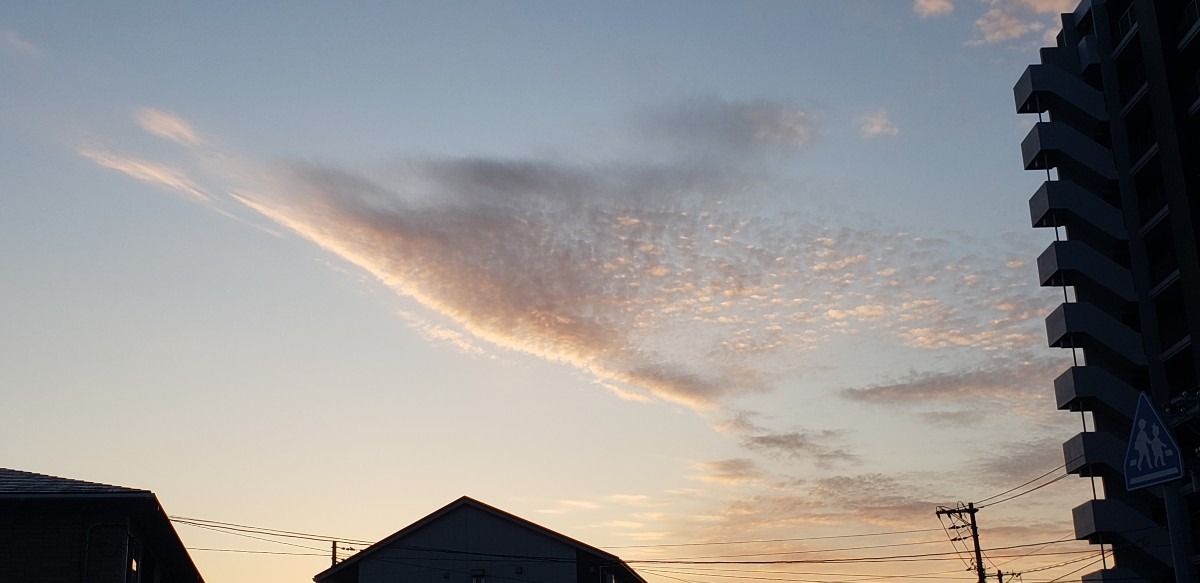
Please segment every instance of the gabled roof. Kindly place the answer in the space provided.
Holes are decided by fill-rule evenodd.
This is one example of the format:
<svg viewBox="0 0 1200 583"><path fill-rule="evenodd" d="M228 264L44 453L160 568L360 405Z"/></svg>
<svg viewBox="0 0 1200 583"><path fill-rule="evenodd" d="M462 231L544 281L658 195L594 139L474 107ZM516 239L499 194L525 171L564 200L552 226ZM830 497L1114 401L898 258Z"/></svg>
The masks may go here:
<svg viewBox="0 0 1200 583"><path fill-rule="evenodd" d="M464 495L458 499L363 550L345 560L314 576L313 580L319 583L333 577L345 569L357 566L358 562L388 547L401 539L457 509L466 506L475 508L535 531L547 537L566 544L578 550L624 566L638 581L645 581L617 556L542 526Z"/></svg>
<svg viewBox="0 0 1200 583"><path fill-rule="evenodd" d="M90 482L4 468L0 468L0 499L8 500L109 497L154 498L153 492L143 490Z"/></svg>

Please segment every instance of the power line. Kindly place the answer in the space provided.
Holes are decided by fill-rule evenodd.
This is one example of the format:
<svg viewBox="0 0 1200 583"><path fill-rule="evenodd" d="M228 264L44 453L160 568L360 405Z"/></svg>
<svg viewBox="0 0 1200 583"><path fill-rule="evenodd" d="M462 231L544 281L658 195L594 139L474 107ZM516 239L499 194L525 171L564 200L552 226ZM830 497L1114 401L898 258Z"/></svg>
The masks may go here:
<svg viewBox="0 0 1200 583"><path fill-rule="evenodd" d="M790 555L805 554L827 552L840 552L844 551L899 547L914 546L934 544L941 544L941 540L926 541L877 545L871 545L852 547L845 547L825 549L811 549L771 552L752 553L725 555L714 555L692 556L686 558L693 559L734 558L746 557Z"/></svg>
<svg viewBox="0 0 1200 583"><path fill-rule="evenodd" d="M290 546L312 550L323 551L324 549L282 541L265 538L242 533L229 531L214 527L191 523L180 523L200 528L237 536L283 545Z"/></svg>
<svg viewBox="0 0 1200 583"><path fill-rule="evenodd" d="M244 524L171 515L170 519L177 524L206 529L247 538L313 550L325 550L314 547L254 536L259 535L266 537L286 538L324 542L335 541L361 545L375 544L370 541L344 537L337 537L297 531L275 529ZM931 532L939 529L912 529L902 530L808 537L800 537L773 539L714 541L699 543L687 543L615 546L608 548L668 548L694 546L735 545L759 543L810 541L887 536ZM782 555L821 552L834 552L926 544L931 544L937 541L920 542L821 549L808 549L782 552L686 557L682 559L727 558ZM417 550L455 552L447 549L437 549L413 548ZM510 557L525 560L537 559L537 557Z"/></svg>
<svg viewBox="0 0 1200 583"><path fill-rule="evenodd" d="M333 540L355 544L372 544L372 541L299 532L295 531L280 530L241 524L178 516L169 516L170 521L193 525L200 523L211 526L224 528L230 530L245 529L241 532L251 532L259 534L270 534L281 537L311 540L324 542Z"/></svg>
<svg viewBox="0 0 1200 583"><path fill-rule="evenodd" d="M803 575L833 577L856 577L844 581L877 581L891 579L934 579L938 580L957 579L952 577L940 576L961 572L957 570L922 573L891 575L876 575L808 572L770 571L757 571L782 575ZM809 581L808 579L720 574L708 572L694 572L702 569L684 571L667 568L647 568L640 571L655 574L670 573L674 574L727 579L761 580L774 581Z"/></svg>
<svg viewBox="0 0 1200 583"><path fill-rule="evenodd" d="M1051 480L1029 490L983 505L982 505L977 508L985 508L1009 501L1031 493L1055 483L1070 476L1070 474L1064 473Z"/></svg>
<svg viewBox="0 0 1200 583"><path fill-rule="evenodd" d="M761 543L790 542L851 538L922 533L938 531L940 529L916 529L908 530L854 534L808 537L752 540L704 542L694 543L685 543L642 545L608 546L599 548L610 549L639 548L659 548L674 547L720 545L751 544Z"/></svg>
<svg viewBox="0 0 1200 583"><path fill-rule="evenodd" d="M1057 471L1065 468L1066 464L1065 463L1019 485L989 497L976 501L976 504L982 504L991 500L1010 493L1045 477Z"/></svg>
<svg viewBox="0 0 1200 583"><path fill-rule="evenodd" d="M327 553L311 553L291 552L271 551L240 549L212 548L196 547L184 547L190 551L200 551L221 552L251 554L281 555L290 556L318 556L325 557Z"/></svg>

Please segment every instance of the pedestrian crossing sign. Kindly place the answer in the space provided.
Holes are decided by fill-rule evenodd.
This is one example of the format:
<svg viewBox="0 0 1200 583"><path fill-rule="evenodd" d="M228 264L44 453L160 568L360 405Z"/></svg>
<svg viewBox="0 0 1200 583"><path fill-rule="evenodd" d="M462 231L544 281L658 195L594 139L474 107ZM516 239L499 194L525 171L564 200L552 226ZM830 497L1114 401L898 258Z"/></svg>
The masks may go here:
<svg viewBox="0 0 1200 583"><path fill-rule="evenodd" d="M1127 490L1135 490L1171 481L1183 477L1183 461L1180 448L1145 393L1140 393L1137 407L1135 412L1124 463L1124 471Z"/></svg>

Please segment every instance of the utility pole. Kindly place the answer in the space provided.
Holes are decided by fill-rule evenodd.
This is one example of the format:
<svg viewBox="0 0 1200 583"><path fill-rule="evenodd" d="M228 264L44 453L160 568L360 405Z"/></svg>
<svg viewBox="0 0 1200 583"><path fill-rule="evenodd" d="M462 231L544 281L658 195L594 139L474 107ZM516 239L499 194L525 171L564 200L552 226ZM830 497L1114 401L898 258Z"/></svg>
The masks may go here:
<svg viewBox="0 0 1200 583"><path fill-rule="evenodd" d="M936 511L937 516L954 516L963 521L963 514L968 515L972 541L974 546L975 568L978 579L978 583L986 583L986 572L982 560L982 551L980 545L978 529L976 519L976 513L978 509L974 507L973 503L967 503L966 507L959 506L955 508L939 507Z"/></svg>
<svg viewBox="0 0 1200 583"><path fill-rule="evenodd" d="M336 566L338 562L337 557L337 541L331 541L331 566Z"/></svg>

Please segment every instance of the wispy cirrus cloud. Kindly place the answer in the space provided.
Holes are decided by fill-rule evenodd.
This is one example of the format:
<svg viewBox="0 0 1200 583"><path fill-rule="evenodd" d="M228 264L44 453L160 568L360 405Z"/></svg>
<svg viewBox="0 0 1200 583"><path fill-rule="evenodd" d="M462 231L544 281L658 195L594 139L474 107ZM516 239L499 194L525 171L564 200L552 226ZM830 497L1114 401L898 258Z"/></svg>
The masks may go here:
<svg viewBox="0 0 1200 583"><path fill-rule="evenodd" d="M761 470L753 460L742 458L734 458L713 461L695 462L692 467L698 472L695 478L708 482L732 484L755 481L761 478L763 474Z"/></svg>
<svg viewBox="0 0 1200 583"><path fill-rule="evenodd" d="M853 475L838 475L789 485L785 490L761 490L726 502L716 512L717 519L705 529L718 534L725 531L751 530L760 532L781 531L786 532L802 526L835 526L848 523L877 525L892 528L908 528L928 526L933 508L945 502L916 483L877 473Z"/></svg>
<svg viewBox="0 0 1200 583"><path fill-rule="evenodd" d="M200 202L207 202L211 199L182 170L155 161L129 156L125 156L90 148L81 148L76 151L82 156L103 167L115 170L137 180L163 187Z"/></svg>
<svg viewBox="0 0 1200 583"><path fill-rule="evenodd" d="M164 111L152 108L143 108L136 111L135 118L139 126L150 134L187 146L195 146L204 143L198 133L189 123L178 116Z"/></svg>
<svg viewBox="0 0 1200 583"><path fill-rule="evenodd" d="M31 42L15 31L8 29L0 28L0 45L20 54L30 57L39 57L43 55L41 48Z"/></svg>

